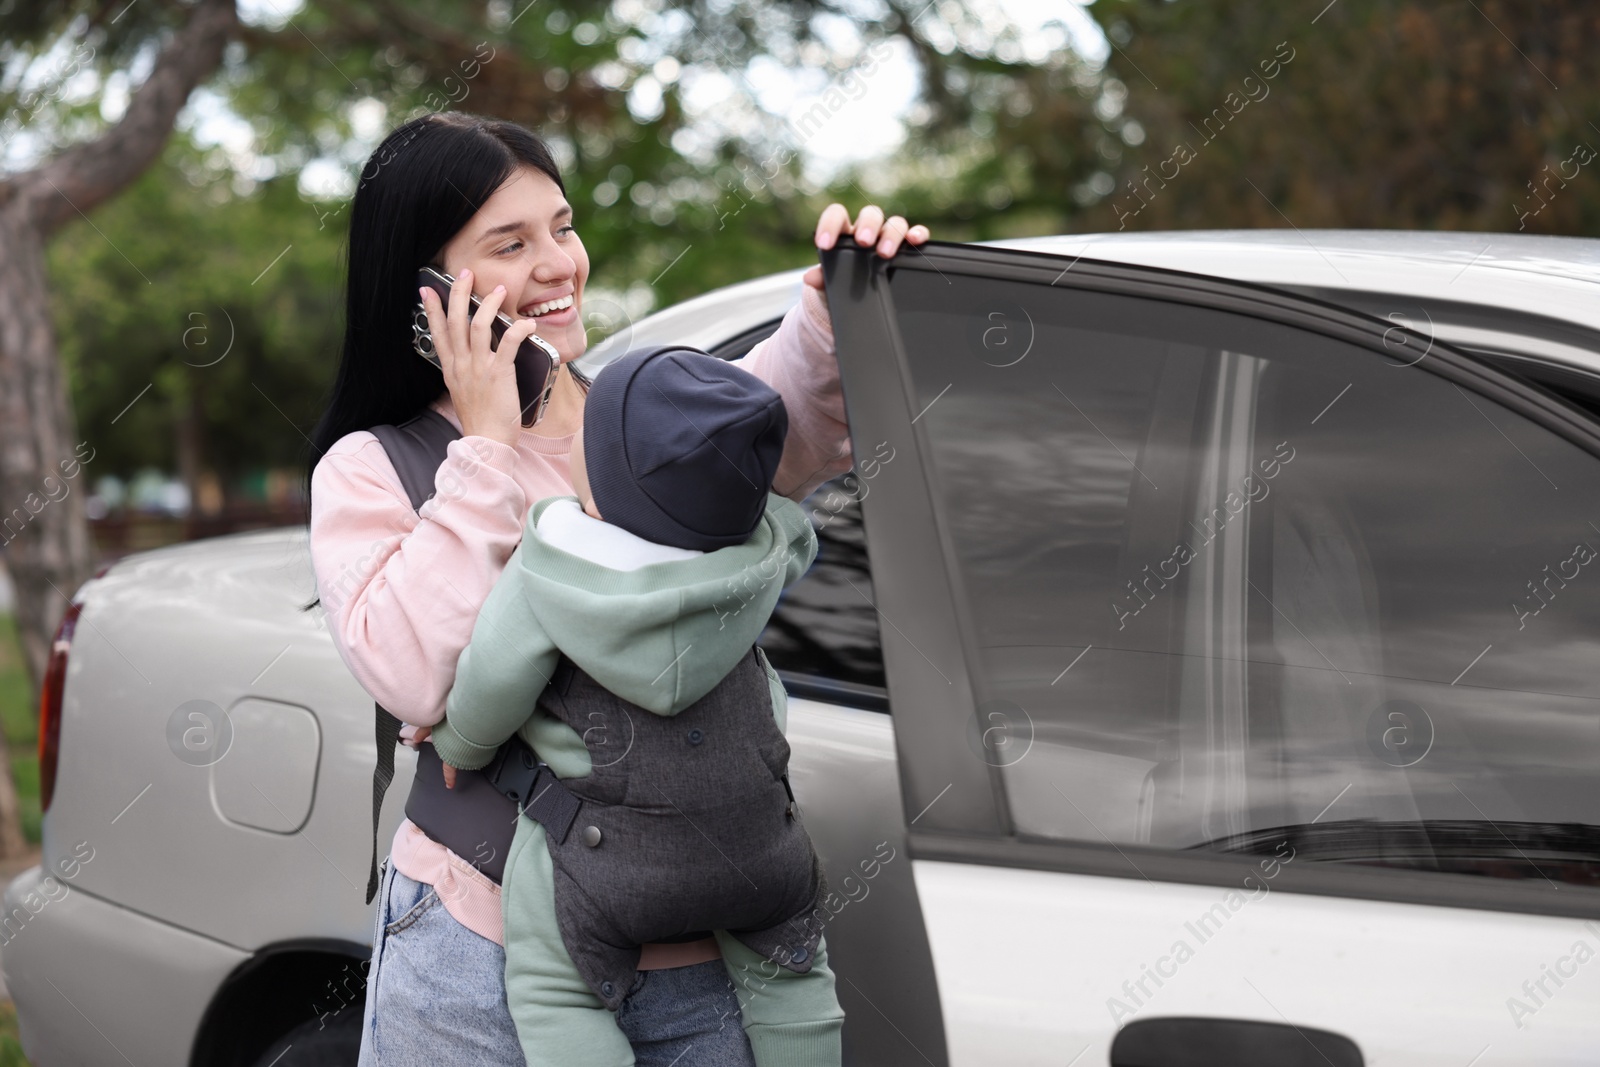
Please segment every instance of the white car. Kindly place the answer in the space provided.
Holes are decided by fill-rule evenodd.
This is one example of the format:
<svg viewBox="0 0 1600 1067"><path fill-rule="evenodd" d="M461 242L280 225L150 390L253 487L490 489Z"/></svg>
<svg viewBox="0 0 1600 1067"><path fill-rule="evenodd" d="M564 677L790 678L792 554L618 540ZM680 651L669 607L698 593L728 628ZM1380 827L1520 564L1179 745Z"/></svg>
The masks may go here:
<svg viewBox="0 0 1600 1067"><path fill-rule="evenodd" d="M858 469L809 501L823 547L813 571L786 595L761 642L789 685L794 787L835 889L828 929L851 1064L1179 1067L1213 1064L1556 1067L1600 1062L1600 265L1600 241L1489 234L1264 231L1072 236L924 248L887 263L847 245L823 256ZM228 1065L354 1063L373 911L363 901L371 832L372 702L345 670L316 611L304 528L229 536L128 556L83 586L56 642L41 731L46 803L42 862L6 890L0 957L34 1064ZM679 341L732 358L768 335L798 296L798 271L713 292L645 319L584 358L593 370L634 342ZM401 815L413 753L401 749L378 840L387 841Z"/></svg>

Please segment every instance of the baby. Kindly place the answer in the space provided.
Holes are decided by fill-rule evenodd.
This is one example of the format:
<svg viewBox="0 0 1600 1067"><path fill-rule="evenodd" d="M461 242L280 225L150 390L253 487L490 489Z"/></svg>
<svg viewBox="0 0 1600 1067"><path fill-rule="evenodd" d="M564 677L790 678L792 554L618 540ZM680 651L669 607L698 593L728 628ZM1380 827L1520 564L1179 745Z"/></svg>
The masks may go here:
<svg viewBox="0 0 1600 1067"><path fill-rule="evenodd" d="M769 492L783 449L788 419L781 397L754 375L682 345L632 351L597 375L569 456L576 497L547 497L530 508L521 541L481 610L432 741L446 768L481 768L514 733L538 756L513 743L531 768L502 882L508 1002L529 1067L628 1067L634 1056L613 1015L631 988L643 944L714 934L730 972L759 968L762 980L736 983L744 1028L760 1067L840 1064L842 1017L815 914L825 889L820 863L799 820L788 779L783 685L755 643L783 588L803 575L817 554L815 533L799 505Z"/></svg>

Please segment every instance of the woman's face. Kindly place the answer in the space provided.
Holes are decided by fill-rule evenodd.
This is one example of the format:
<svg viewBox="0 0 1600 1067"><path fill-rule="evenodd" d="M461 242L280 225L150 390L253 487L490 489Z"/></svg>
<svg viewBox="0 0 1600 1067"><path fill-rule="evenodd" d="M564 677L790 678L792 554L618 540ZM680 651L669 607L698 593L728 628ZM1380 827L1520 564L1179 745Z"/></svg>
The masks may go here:
<svg viewBox="0 0 1600 1067"><path fill-rule="evenodd" d="M471 269L473 293L483 299L499 284L507 288L499 310L513 319L535 316L538 336L554 345L564 363L583 355L587 341L581 318L583 292L589 271L588 255L572 224L572 209L555 183L544 173L532 167L520 167L503 183L441 251L443 271L457 278L463 269ZM535 310L555 305L537 315Z"/></svg>

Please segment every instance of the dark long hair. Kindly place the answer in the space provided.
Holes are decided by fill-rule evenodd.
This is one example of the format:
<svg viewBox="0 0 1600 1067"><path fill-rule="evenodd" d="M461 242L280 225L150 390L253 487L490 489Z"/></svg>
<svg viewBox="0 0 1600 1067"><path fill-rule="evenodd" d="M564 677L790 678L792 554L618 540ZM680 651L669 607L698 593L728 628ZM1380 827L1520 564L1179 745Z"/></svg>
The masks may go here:
<svg viewBox="0 0 1600 1067"><path fill-rule="evenodd" d="M445 390L442 372L413 352L410 317L417 300L415 273L431 262L488 199L520 166L532 167L549 176L565 195L564 183L550 149L538 135L515 123L459 112L425 114L394 129L375 150L364 169L352 201L347 256L346 317L342 354L326 408L312 435L303 484L307 501L316 464L334 443L351 432L411 418Z"/></svg>

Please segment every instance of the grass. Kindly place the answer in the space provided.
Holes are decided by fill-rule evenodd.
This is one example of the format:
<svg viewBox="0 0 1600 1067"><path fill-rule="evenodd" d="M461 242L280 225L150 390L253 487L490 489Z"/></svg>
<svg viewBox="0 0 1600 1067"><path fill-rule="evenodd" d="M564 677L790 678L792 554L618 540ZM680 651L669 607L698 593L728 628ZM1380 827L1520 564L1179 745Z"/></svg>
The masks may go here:
<svg viewBox="0 0 1600 1067"><path fill-rule="evenodd" d="M37 713L17 637L15 615L0 613L0 725L11 753L11 769L18 794L23 831L30 843L40 842L39 770L37 756ZM0 1067L29 1067L20 1043L16 1007L10 1000L0 1000Z"/></svg>
<svg viewBox="0 0 1600 1067"><path fill-rule="evenodd" d="M18 1022L15 1008L10 1000L0 1001L0 1067L28 1067L29 1062L24 1055L18 1036Z"/></svg>
<svg viewBox="0 0 1600 1067"><path fill-rule="evenodd" d="M20 814L24 834L30 843L37 844L40 840L39 769L37 759L37 713L17 636L16 621L14 614L2 614L0 618L0 725L11 754L11 770L19 798ZM4 1051L0 1048L0 1067L7 1067Z"/></svg>

